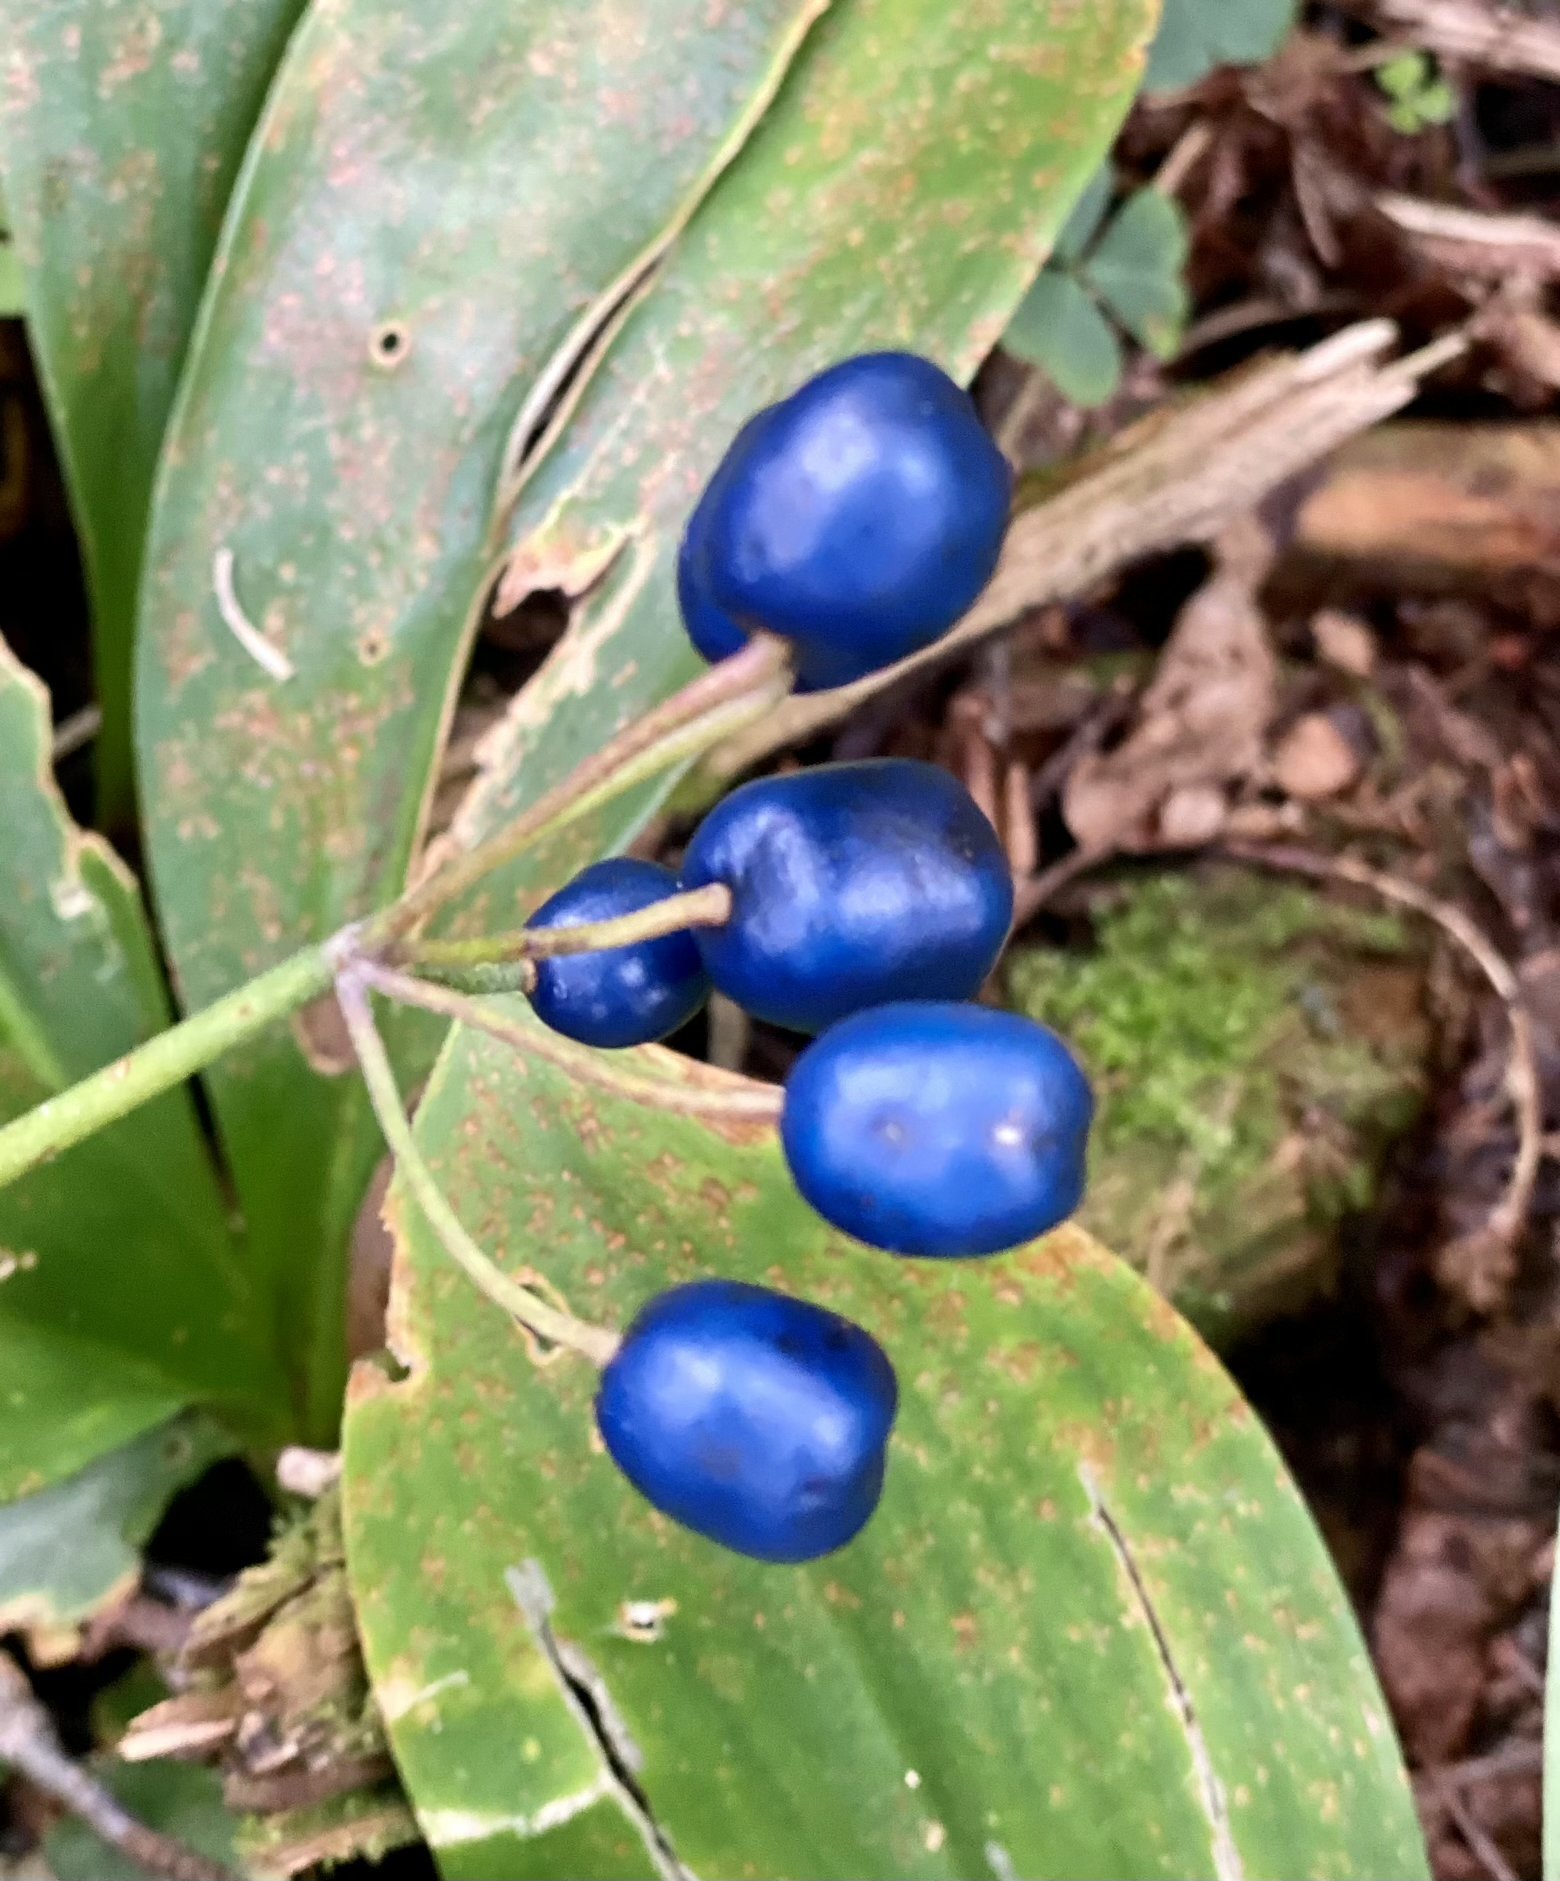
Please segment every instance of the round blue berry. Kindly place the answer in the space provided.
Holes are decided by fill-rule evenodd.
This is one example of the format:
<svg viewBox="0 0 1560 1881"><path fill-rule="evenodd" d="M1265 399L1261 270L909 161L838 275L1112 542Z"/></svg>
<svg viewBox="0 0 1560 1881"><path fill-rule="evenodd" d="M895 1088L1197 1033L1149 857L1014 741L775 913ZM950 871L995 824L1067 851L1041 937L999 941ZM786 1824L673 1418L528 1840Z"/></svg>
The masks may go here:
<svg viewBox="0 0 1560 1881"><path fill-rule="evenodd" d="M881 668L937 640L968 609L996 567L1010 508L1012 474L964 391L931 361L903 352L850 358L818 375L745 426L712 476L689 524L682 551L680 585L695 645L729 647L729 631L768 630L795 643L800 681L807 687L834 687ZM716 616L727 626L717 638L709 631Z"/></svg>
<svg viewBox="0 0 1560 1881"><path fill-rule="evenodd" d="M631 945L540 960L531 1000L537 1015L552 1029L583 1044L605 1048L621 1048L662 1039L694 1017L708 996L709 984L697 946L688 932L678 932ZM671 871L647 861L616 857L589 866L538 909L528 925L542 929L589 924L637 912L677 892L677 882Z"/></svg>
<svg viewBox="0 0 1560 1881"><path fill-rule="evenodd" d="M1012 876L996 833L961 783L937 766L910 760L886 759L830 765L755 781L738 789L707 816L689 843L681 875L686 887L722 882L732 891L732 913L724 927L699 930L696 939L713 982L726 995L756 1017L799 1031L817 1031L852 1012L893 999L967 998L977 992L1004 945L1013 910Z"/></svg>
<svg viewBox="0 0 1560 1881"><path fill-rule="evenodd" d="M857 1325L818 1306L764 1288L720 1279L676 1287L652 1300L628 1327L619 1350L603 1371L595 1407L598 1426L612 1459L641 1494L675 1521L735 1551L764 1561L801 1562L835 1551L856 1535L876 1508L882 1487L886 1445L898 1404L893 1366L875 1340Z"/></svg>
<svg viewBox="0 0 1560 1881"><path fill-rule="evenodd" d="M939 1257L978 1256L1009 1249L1052 1229L1074 1212L1082 1196L1093 1099L1085 1073L1057 1034L1016 1014L972 1005L909 1002L882 1006L840 1023L802 1053L787 1080L781 1128L783 1149L799 1192L828 1223L868 1244L900 1254Z"/></svg>

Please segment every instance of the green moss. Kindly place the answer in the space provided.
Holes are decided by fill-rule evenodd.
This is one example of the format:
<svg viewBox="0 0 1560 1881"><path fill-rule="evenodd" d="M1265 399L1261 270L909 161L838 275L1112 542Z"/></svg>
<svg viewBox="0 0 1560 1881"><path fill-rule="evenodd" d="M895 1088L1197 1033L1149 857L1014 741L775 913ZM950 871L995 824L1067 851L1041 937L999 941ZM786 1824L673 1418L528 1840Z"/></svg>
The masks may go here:
<svg viewBox="0 0 1560 1881"><path fill-rule="evenodd" d="M1011 959L1009 1002L1067 1035L1095 1078L1101 1102L1085 1220L1215 1332L1232 1330L1289 1303L1327 1274L1331 1239L1341 1217L1370 1204L1383 1149L1409 1125L1419 1105L1427 1032L1419 1007L1415 935L1395 917L1362 912L1310 889L1228 870L1158 876L1126 886L1100 919L1092 953L1028 950Z"/></svg>

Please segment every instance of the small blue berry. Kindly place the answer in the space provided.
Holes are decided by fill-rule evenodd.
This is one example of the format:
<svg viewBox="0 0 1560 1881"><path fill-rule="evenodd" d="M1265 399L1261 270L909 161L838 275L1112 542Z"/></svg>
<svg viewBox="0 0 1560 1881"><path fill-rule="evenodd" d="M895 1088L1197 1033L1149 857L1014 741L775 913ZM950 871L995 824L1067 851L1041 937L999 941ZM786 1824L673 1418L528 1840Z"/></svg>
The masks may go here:
<svg viewBox="0 0 1560 1881"><path fill-rule="evenodd" d="M1001 952L1014 909L1011 873L995 831L960 782L936 766L912 760L887 759L828 765L750 782L720 803L696 830L684 858L681 881L690 888L721 881L733 892L732 914L724 927L698 930L697 942L715 986L751 1014L802 1032L818 1031L856 1010L892 999L966 998L976 993Z"/></svg>
<svg viewBox="0 0 1560 1881"><path fill-rule="evenodd" d="M536 1014L552 1029L583 1044L604 1048L620 1048L660 1040L678 1029L696 1014L708 996L709 984L698 948L688 932L678 932L632 945L541 960L531 1001ZM528 925L541 929L588 924L640 911L678 891L672 872L652 862L616 857L587 867L537 911Z"/></svg>
<svg viewBox="0 0 1560 1881"><path fill-rule="evenodd" d="M832 1552L853 1538L873 1513L881 1493L886 1445L897 1407L897 1385L890 1361L875 1340L856 1324L815 1305L765 1288L720 1279L673 1287L639 1312L603 1373L595 1405L598 1426L613 1461L647 1500L679 1523L741 1554L772 1562L801 1562Z"/></svg>
<svg viewBox="0 0 1560 1881"><path fill-rule="evenodd" d="M970 1005L907 1002L885 1005L842 1022L802 1052L787 1081L781 1127L783 1149L799 1192L829 1224L871 1245L909 1256L960 1257L998 1253L1047 1232L1073 1213L1082 1197L1093 1100L1086 1076L1062 1040L1044 1027L1013 1013Z"/></svg>
<svg viewBox="0 0 1560 1881"><path fill-rule="evenodd" d="M733 634L763 629L793 641L803 687L834 687L881 668L939 639L967 610L995 570L1011 504L1011 472L964 391L931 361L906 353L876 353L849 359L821 373L746 424L715 471L689 523L679 559L679 590L690 635L705 657L724 657Z"/></svg>

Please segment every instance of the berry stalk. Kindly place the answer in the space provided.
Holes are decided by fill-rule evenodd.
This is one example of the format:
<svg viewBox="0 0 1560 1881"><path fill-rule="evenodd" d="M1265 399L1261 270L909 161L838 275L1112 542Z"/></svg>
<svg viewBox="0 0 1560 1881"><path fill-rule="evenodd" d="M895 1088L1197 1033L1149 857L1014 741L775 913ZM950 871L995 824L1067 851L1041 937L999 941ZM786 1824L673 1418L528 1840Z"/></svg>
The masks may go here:
<svg viewBox="0 0 1560 1881"><path fill-rule="evenodd" d="M443 868L364 926L364 952L375 952L418 928L439 910L528 849L631 788L708 749L766 715L789 693L792 681L791 655L784 642L759 634L745 649L720 663L628 727L507 826Z"/></svg>
<svg viewBox="0 0 1560 1881"><path fill-rule="evenodd" d="M618 1335L560 1310L505 1274L484 1254L460 1221L420 1152L385 1047L374 1020L364 980L350 967L337 980L337 996L375 1114L399 1172L446 1252L489 1300L539 1338L581 1353L599 1366L609 1362L619 1345Z"/></svg>
<svg viewBox="0 0 1560 1881"><path fill-rule="evenodd" d="M524 1025L506 1016L500 1008L445 986L433 985L401 971L364 960L354 970L361 983L395 1002L430 1012L477 1030L525 1054L546 1058L581 1079L665 1110L776 1123L780 1117L784 1095L778 1087L741 1082L745 1088L714 1090L646 1079L622 1064L616 1054L584 1046L544 1027Z"/></svg>
<svg viewBox="0 0 1560 1881"><path fill-rule="evenodd" d="M640 910L600 921L547 928L538 927L466 940L412 941L392 950L391 960L417 971L472 968L610 950L694 928L723 926L731 917L732 891L723 883L713 883L666 898Z"/></svg>

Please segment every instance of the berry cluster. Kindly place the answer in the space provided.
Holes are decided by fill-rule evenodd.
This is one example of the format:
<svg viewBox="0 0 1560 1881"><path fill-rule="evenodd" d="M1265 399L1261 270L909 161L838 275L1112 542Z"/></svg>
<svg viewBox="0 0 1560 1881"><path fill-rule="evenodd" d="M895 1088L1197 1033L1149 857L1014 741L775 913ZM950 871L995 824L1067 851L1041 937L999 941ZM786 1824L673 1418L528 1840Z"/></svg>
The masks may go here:
<svg viewBox="0 0 1560 1881"><path fill-rule="evenodd" d="M932 764L884 760L835 764L747 783L714 809L691 837L680 878L655 864L618 858L590 866L534 916L539 929L600 923L715 884L728 891L722 923L539 962L532 997L537 1015L562 1034L609 1049L662 1039L689 1020L714 986L753 1015L816 1038L799 1056L785 1087L780 1141L799 1194L832 1226L895 1255L956 1258L997 1254L1057 1226L1080 1202L1092 1099L1085 1076L1063 1042L1042 1025L971 1002L999 957L1013 916L1013 883L995 831L960 783ZM1009 472L965 394L929 361L892 352L849 360L747 423L712 477L688 525L679 560L679 599L692 641L712 661L734 654L757 631L789 641L802 686L835 686L888 665L945 634L992 575L1011 501ZM870 1333L815 1305L761 1287L709 1279L662 1293L637 1315L603 1374L595 1412L609 1454L653 1505L699 1533L763 1561L808 1561L850 1541L877 1506L897 1394L892 1365Z"/></svg>

